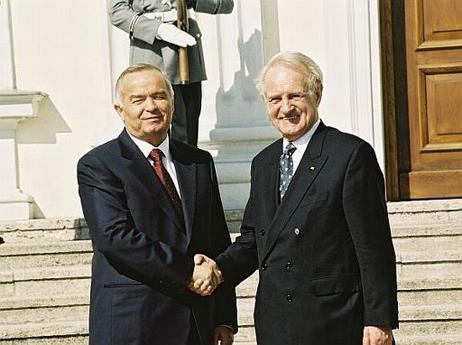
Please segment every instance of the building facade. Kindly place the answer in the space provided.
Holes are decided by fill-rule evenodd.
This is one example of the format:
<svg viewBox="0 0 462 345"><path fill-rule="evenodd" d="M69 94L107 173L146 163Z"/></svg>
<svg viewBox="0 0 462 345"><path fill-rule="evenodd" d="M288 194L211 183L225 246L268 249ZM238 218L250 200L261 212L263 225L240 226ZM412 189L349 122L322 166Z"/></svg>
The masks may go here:
<svg viewBox="0 0 462 345"><path fill-rule="evenodd" d="M272 55L283 50L301 51L317 61L324 73L324 94L320 108L320 114L325 123L360 136L372 144L387 178L390 197L396 200L407 198L405 194L399 192L398 180L406 166L394 162L399 150L395 136L391 150L387 137L390 132L389 112L396 115L396 107L389 104L391 94L398 91L397 82L384 72L391 72L387 59L399 55L387 50L387 42L393 47L401 36L387 20L393 10L399 12L391 1L354 0L236 0L233 14L223 16L195 15L203 30L203 43L208 79L203 85L203 103L200 121L199 146L210 151L215 157L224 205L227 210L243 209L248 195L250 162L255 153L278 137L268 120L261 100L253 83L259 70ZM0 0L0 152L5 158L0 171L0 219L50 218L81 215L75 173L77 159L93 147L118 135L123 126L112 107L114 80L128 64L128 36L109 23L107 3L100 1ZM440 129L449 133L442 139L446 145L435 150L459 150L459 156L452 155L452 176L458 176L462 115L454 111L442 119L454 124ZM450 87L461 87L462 59L453 57L444 74L449 75ZM435 95L444 93L438 78L438 69L431 70ZM454 26L461 20L453 16L446 22ZM442 37L453 45L461 42L452 37ZM427 2L408 1L421 9ZM424 19L437 25L442 19Z"/></svg>

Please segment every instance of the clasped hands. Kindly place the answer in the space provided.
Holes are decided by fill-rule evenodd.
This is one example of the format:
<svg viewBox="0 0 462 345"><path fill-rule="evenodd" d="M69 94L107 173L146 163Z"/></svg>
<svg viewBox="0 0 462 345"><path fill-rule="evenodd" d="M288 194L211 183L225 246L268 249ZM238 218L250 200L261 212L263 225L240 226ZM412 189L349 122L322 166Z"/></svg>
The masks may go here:
<svg viewBox="0 0 462 345"><path fill-rule="evenodd" d="M206 256L202 254L196 254L194 257L194 261L195 265L190 283L189 282L188 288L192 291L202 296L210 296L217 287L223 280L222 274L217 265L215 261Z"/></svg>

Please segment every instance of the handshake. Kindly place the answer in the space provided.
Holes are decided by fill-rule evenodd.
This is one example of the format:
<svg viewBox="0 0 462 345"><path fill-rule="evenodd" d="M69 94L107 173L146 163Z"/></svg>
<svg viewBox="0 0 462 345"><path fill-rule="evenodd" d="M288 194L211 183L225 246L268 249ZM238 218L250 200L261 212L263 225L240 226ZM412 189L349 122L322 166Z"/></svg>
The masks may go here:
<svg viewBox="0 0 462 345"><path fill-rule="evenodd" d="M223 282L222 274L217 265L215 261L202 254L196 254L194 257L194 261L195 265L192 277L188 287L190 290L202 296L208 296L212 294L219 284Z"/></svg>

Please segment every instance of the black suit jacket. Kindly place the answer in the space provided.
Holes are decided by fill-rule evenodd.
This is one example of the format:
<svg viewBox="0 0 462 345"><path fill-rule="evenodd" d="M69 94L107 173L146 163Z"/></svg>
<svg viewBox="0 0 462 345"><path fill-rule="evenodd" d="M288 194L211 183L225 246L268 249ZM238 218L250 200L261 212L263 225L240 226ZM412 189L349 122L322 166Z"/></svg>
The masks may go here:
<svg viewBox="0 0 462 345"><path fill-rule="evenodd" d="M186 345L190 327L197 327L203 345L212 344L212 332L214 327L221 324L231 325L237 330L235 295L234 289L222 285L212 297L204 298L189 292L186 287L191 277L194 265L192 256L196 253L204 253L213 257L223 251L231 243L219 194L214 164L209 153L173 140L169 143L181 191L185 225L179 223L168 197L154 173L153 168L124 130L119 137L94 149L81 158L78 164L78 176L79 190L84 215L89 227L94 250L92 274L90 309L90 345L151 345L155 344Z"/></svg>
<svg viewBox="0 0 462 345"><path fill-rule="evenodd" d="M241 235L231 247L216 259L227 283L237 284L259 267L259 284L256 297L255 318L257 340L259 345L339 345L361 345L364 325L397 327L397 303L395 257L392 243L384 194L383 178L373 150L369 144L356 137L326 126L321 122L310 142L282 201L278 206L278 163L282 150L282 138L260 152L252 162L251 190L241 229Z"/></svg>

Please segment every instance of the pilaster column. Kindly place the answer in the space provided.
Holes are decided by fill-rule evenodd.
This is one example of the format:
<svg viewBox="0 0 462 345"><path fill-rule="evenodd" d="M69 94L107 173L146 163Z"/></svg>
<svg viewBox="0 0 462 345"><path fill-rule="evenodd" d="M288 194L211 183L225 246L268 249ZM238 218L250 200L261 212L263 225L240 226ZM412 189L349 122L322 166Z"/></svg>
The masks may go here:
<svg viewBox="0 0 462 345"><path fill-rule="evenodd" d="M0 155L1 159L0 170L0 220L21 219L30 219L33 215L33 198L20 190L19 185L19 176L17 155L16 130L18 123L24 119L37 116L37 103L45 96L39 92L18 91L16 88L10 18L9 0L0 0Z"/></svg>
<svg viewBox="0 0 462 345"><path fill-rule="evenodd" d="M15 81L13 59L13 55L11 34L10 13L9 4L9 0L0 0L0 90L5 89L11 89L15 88Z"/></svg>
<svg viewBox="0 0 462 345"><path fill-rule="evenodd" d="M19 122L25 119L37 116L36 113L37 103L43 98L43 94L34 92L4 91L0 91L0 153L2 162L0 170L0 220L21 219L30 219L33 215L33 198L20 190L19 185L19 176L17 155L16 134L16 129ZM32 169L38 167L29 167Z"/></svg>

